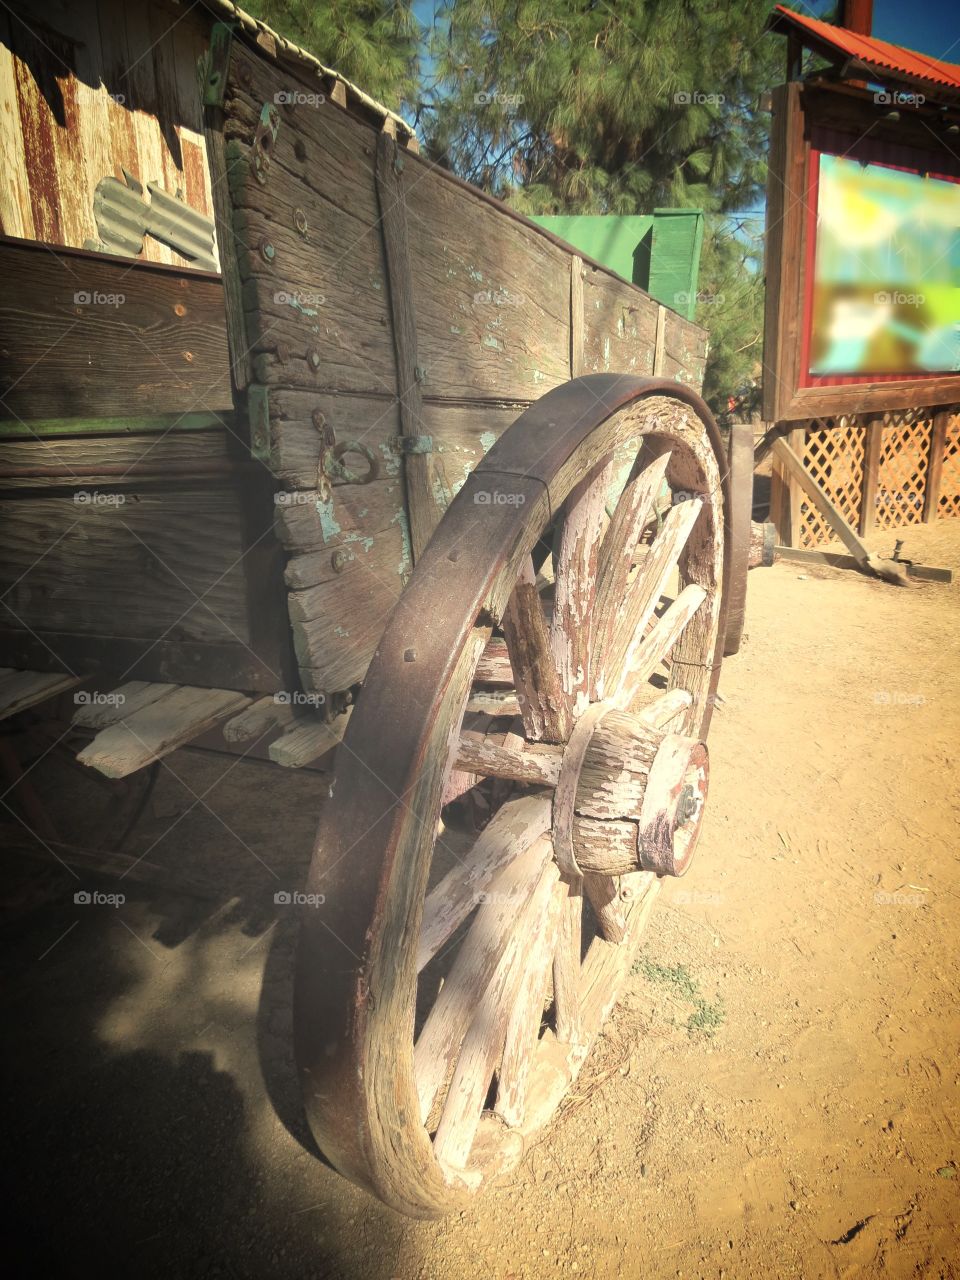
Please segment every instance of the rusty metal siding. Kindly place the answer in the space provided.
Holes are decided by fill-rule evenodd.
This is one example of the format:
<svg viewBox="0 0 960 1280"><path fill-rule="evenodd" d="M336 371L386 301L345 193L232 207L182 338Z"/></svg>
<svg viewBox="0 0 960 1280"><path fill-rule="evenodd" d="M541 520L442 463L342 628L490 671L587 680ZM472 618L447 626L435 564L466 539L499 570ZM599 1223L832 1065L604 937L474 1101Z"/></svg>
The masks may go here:
<svg viewBox="0 0 960 1280"><path fill-rule="evenodd" d="M212 219L213 207L196 67L208 43L208 21L159 1L130 4L117 0L37 0L15 15L0 11L0 230L7 235L78 248L99 239L93 204L97 184L107 175L122 180L124 169L146 189L151 182L172 197L179 191L189 209ZM147 235L139 260L189 266L175 250Z"/></svg>

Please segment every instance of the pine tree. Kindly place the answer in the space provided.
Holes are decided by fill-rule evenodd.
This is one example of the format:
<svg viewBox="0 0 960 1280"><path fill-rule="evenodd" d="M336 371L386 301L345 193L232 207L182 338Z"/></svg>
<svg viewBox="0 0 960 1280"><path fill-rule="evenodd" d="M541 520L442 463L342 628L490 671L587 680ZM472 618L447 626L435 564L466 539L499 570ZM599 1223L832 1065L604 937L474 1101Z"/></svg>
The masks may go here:
<svg viewBox="0 0 960 1280"><path fill-rule="evenodd" d="M409 0L285 0L244 0L244 7L290 40L311 52L321 61L355 83L368 94L396 111L416 99L419 87L419 54L422 42L422 32Z"/></svg>
<svg viewBox="0 0 960 1280"><path fill-rule="evenodd" d="M762 282L759 270L760 244L756 225L736 231L718 215L755 206L763 196L769 117L759 109L760 95L780 79L782 51L777 40L763 34L770 0L626 0L626 4L584 0L450 0L436 25L432 49L439 80L422 113L429 155L525 213L648 213L659 207L700 207L708 216L698 319L712 334L706 389L717 408L750 377L759 358Z"/></svg>

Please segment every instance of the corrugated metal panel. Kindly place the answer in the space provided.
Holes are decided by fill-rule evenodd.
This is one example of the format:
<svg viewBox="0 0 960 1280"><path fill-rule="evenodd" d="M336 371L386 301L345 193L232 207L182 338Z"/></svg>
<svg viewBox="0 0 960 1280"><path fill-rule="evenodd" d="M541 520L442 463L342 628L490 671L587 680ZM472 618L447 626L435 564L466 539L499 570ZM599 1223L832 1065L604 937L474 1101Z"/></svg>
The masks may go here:
<svg viewBox="0 0 960 1280"><path fill-rule="evenodd" d="M96 195L105 178L121 181L126 171L146 190L156 190L151 202L159 223L182 234L194 218L213 219L213 206L196 67L207 42L208 17L190 13L178 18L152 4L126 4L121 0L50 0L22 21L0 10L0 229L8 235L79 248L102 241L95 214ZM138 255L139 259L183 266L191 261L173 248L174 239L148 234ZM216 268L217 258L204 231L192 264Z"/></svg>
<svg viewBox="0 0 960 1280"><path fill-rule="evenodd" d="M772 29L783 30L791 24L802 34L812 35L832 46L841 54L858 59L867 66L886 71L911 80L918 80L960 91L960 66L935 59L923 54L869 36L861 35L777 5Z"/></svg>

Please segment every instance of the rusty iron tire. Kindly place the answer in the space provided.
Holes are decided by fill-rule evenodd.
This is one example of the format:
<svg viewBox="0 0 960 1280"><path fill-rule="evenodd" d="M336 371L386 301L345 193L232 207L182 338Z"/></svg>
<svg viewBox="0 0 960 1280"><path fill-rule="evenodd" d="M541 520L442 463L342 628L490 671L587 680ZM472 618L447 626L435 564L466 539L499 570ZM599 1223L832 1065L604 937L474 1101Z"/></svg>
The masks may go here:
<svg viewBox="0 0 960 1280"><path fill-rule="evenodd" d="M530 1076L531 1122L511 1126L484 1107L468 1158L454 1165L436 1155L433 1127L422 1118L414 1055L418 994L417 954L444 789L458 752L464 712L479 658L502 617L534 545L567 510L567 499L595 481L617 449L664 461L671 489L697 498L691 533L676 554L680 586L693 584L705 602L672 649L667 695L643 685L655 698L679 697L669 742L690 742L694 756L709 724L722 656L728 571L725 512L729 500L723 446L711 414L697 394L671 381L593 374L551 391L526 411L468 476L425 549L379 643L338 754L330 795L322 816L301 914L294 999L295 1050L306 1114L320 1149L339 1171L397 1210L424 1219L462 1208L484 1182L515 1163L563 1098L591 1045L577 1040L575 1054L548 1029L537 1043ZM605 1017L618 995L659 881L654 871L623 877L623 900L642 889L610 972L615 974L599 1005ZM598 936L590 949L606 964L616 945ZM678 823L699 803L688 786ZM531 806L550 806L542 787L531 789ZM534 750L564 752L544 741Z"/></svg>

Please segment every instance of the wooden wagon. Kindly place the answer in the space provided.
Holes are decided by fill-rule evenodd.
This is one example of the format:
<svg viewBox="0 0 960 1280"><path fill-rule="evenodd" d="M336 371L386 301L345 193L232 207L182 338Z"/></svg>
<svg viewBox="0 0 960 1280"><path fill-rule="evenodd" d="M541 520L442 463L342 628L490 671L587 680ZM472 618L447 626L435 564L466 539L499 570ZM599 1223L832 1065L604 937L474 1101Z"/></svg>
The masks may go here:
<svg viewBox="0 0 960 1280"><path fill-rule="evenodd" d="M159 3L137 18L114 0L38 7L35 25L4 31L5 149L18 177L3 190L3 414L0 473L5 524L0 694L5 716L70 687L90 737L79 758L114 778L128 775L214 728L234 750L261 750L290 766L338 756L305 892L295 998L297 1054L310 1126L333 1164L397 1209L424 1217L461 1205L487 1177L509 1166L557 1108L618 996L662 878L687 870L702 824L708 777L706 737L721 663L732 558L728 465L716 426L699 396L707 339L700 328L421 156L410 128L340 77L227 3L207 3L220 23Z"/></svg>

